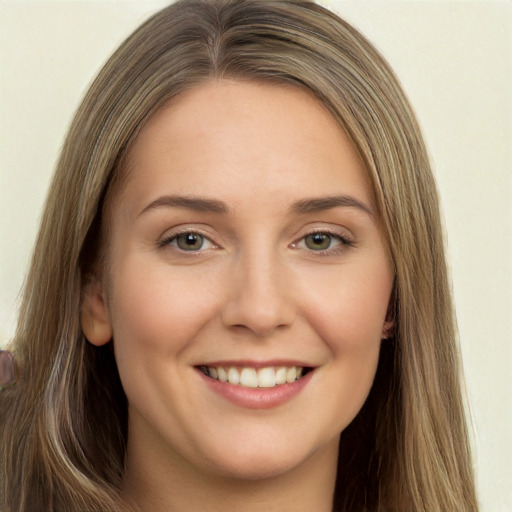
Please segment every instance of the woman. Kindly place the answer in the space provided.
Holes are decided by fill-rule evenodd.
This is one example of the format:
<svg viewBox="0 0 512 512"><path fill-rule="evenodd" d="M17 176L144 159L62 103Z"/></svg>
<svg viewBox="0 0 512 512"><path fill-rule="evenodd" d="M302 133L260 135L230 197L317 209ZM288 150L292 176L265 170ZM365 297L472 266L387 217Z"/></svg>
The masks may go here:
<svg viewBox="0 0 512 512"><path fill-rule="evenodd" d="M182 1L156 14L121 46L94 81L72 124L54 178L25 292L15 344L24 377L2 393L2 510L195 510L206 502L209 509L258 510L473 510L477 509L460 387L453 315L445 264L436 192L421 135L409 105L387 63L359 33L327 10L308 2L258 1Z"/></svg>

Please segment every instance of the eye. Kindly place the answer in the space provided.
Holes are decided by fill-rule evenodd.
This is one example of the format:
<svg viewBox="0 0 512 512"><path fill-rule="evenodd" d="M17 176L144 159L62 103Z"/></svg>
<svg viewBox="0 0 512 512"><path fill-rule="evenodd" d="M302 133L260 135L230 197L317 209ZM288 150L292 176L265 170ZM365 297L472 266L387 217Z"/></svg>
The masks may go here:
<svg viewBox="0 0 512 512"><path fill-rule="evenodd" d="M182 251L192 252L196 252L213 248L214 246L211 240L199 233L193 232L184 232L173 236L165 240L161 243L162 246L167 245L173 246Z"/></svg>
<svg viewBox="0 0 512 512"><path fill-rule="evenodd" d="M344 248L344 246L352 246L354 245L352 241L343 235L322 231L318 231L309 234L305 236L293 246L300 249L306 249L311 251L327 253L332 253Z"/></svg>
<svg viewBox="0 0 512 512"><path fill-rule="evenodd" d="M304 242L307 248L312 250L319 251L326 250L332 248L332 245L334 242L337 246L340 242L339 237L335 237L328 233L313 233L308 235L304 238Z"/></svg>

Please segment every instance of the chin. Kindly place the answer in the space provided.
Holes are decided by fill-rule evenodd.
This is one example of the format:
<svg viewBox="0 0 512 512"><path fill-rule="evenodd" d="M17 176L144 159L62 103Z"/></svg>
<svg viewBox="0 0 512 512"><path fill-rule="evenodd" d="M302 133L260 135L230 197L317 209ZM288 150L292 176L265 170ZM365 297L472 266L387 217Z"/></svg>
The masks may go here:
<svg viewBox="0 0 512 512"><path fill-rule="evenodd" d="M299 460L285 460L270 455L266 457L260 455L253 457L245 457L245 460L233 461L229 463L216 464L217 468L216 473L220 476L230 479L252 481L264 480L278 477L294 471L296 468L300 467L303 461Z"/></svg>
<svg viewBox="0 0 512 512"><path fill-rule="evenodd" d="M317 455L321 457L329 451L337 452L337 439L336 446L329 445L323 448L308 450L306 446L294 442L287 446L283 443L279 444L270 443L263 446L257 444L241 443L236 446L231 445L227 456L226 452L213 454L208 460L210 466L214 473L225 478L252 481L274 478L299 471L303 468L307 468L309 460Z"/></svg>

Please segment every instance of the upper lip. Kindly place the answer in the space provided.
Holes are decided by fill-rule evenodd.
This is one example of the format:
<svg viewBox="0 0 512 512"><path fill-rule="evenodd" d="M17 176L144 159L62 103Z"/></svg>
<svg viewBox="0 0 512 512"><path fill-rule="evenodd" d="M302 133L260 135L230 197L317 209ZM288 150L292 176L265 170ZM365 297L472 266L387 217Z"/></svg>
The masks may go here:
<svg viewBox="0 0 512 512"><path fill-rule="evenodd" d="M274 359L265 361L259 360L217 360L209 362L203 362L195 366L220 367L247 367L254 368L277 367L291 367L314 368L314 366L303 361L287 359Z"/></svg>

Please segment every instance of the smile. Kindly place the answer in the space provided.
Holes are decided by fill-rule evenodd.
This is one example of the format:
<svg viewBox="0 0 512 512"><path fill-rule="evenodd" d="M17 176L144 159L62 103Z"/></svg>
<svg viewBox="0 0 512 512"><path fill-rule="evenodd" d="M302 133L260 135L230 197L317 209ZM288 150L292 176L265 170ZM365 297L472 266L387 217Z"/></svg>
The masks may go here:
<svg viewBox="0 0 512 512"><path fill-rule="evenodd" d="M219 381L250 388L271 388L286 384L290 384L300 379L312 369L295 366L264 367L262 368L244 367L202 366L198 367L206 376Z"/></svg>

